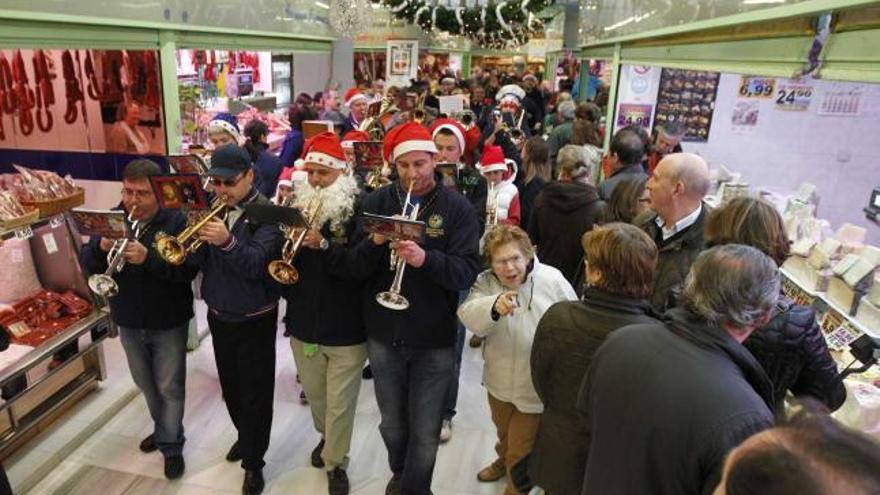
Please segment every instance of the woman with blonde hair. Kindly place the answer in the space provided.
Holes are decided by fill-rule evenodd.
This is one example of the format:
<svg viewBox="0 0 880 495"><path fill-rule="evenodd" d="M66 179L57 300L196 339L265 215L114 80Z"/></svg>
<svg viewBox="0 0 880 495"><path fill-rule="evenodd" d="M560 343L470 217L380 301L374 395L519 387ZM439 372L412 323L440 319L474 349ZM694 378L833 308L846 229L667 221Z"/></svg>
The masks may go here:
<svg viewBox="0 0 880 495"><path fill-rule="evenodd" d="M487 389L492 418L497 430L496 460L477 474L478 480L485 482L495 481L505 476L513 466L531 451L543 406L532 384L530 365L531 347L537 325L546 310L556 302L576 300L576 295L570 284L556 268L538 262L528 235L519 227L500 224L488 233L485 244L485 251L490 268L479 275L467 298L457 311L463 324L477 335L485 338L483 383ZM504 495L518 494L509 478Z"/></svg>

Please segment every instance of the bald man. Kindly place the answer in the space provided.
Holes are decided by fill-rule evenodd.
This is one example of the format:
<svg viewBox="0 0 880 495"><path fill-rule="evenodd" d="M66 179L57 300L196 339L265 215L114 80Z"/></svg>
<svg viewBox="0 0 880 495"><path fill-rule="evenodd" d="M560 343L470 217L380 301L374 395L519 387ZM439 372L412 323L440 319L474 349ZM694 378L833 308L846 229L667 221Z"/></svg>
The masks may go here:
<svg viewBox="0 0 880 495"><path fill-rule="evenodd" d="M678 292L694 260L704 248L703 231L708 208L702 201L710 186L708 166L700 156L689 153L676 153L667 156L660 161L647 184L653 212L638 217L634 223L646 231L656 241L659 251L659 257L651 303L655 310L662 312L675 305Z"/></svg>

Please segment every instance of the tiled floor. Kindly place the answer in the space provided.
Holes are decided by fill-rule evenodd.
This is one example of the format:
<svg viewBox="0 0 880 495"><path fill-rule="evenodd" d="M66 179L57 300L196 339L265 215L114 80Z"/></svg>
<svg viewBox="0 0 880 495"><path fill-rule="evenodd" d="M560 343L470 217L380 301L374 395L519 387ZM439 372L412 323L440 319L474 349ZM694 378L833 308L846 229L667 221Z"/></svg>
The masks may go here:
<svg viewBox="0 0 880 495"><path fill-rule="evenodd" d="M138 396L105 422L76 449L62 458L60 464L30 490L29 494L207 494L240 493L243 472L237 465L224 461L224 455L234 439L234 432L221 398L210 341L208 337L188 359L187 396L185 422L187 441L185 449L187 468L183 479L171 483L164 478L160 453L142 454L137 447L139 440L152 431L144 401ZM313 430L308 407L299 404L294 364L288 343L279 330L277 345L278 370L272 438L266 461L267 494L310 495L326 493L326 478L323 471L309 467L309 454L320 437ZM458 412L452 441L440 448L432 489L436 495L499 494L504 490L502 482L487 484L476 482L476 472L493 458L494 429L491 423L484 390L480 384L482 362L479 352L466 346L463 359ZM387 454L378 431L379 415L371 381L364 381L358 405L349 473L353 495L382 495L389 476ZM46 454L32 458L20 457L7 466L14 485L25 478L32 463L42 462L52 449L48 444L58 444L85 428L85 419L81 410L25 450ZM118 375L114 384L106 383L99 394L93 394L79 410L93 407L100 395L130 393L131 383L117 339L107 343L111 373Z"/></svg>

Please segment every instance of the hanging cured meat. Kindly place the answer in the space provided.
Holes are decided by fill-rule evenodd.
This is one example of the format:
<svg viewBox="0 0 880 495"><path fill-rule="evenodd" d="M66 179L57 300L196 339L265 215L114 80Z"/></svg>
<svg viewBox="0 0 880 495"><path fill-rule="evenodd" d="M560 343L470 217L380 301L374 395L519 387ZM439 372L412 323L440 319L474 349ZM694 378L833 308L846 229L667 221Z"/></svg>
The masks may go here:
<svg viewBox="0 0 880 495"><path fill-rule="evenodd" d="M102 100L102 90L97 77L95 70L91 52L87 50L85 58L85 72L89 82L87 89L89 97L95 100Z"/></svg>
<svg viewBox="0 0 880 495"><path fill-rule="evenodd" d="M123 61L123 52L120 50L109 50L102 53L102 81L101 91L103 97L101 101L107 103L118 103L123 101L124 95L124 86L122 81Z"/></svg>
<svg viewBox="0 0 880 495"><path fill-rule="evenodd" d="M34 92L29 86L29 82L25 67L25 63L20 50L16 50L12 64L12 73L14 81L14 88L19 120L19 126L22 132L25 136L29 135L33 132L34 124L34 119L32 111L35 106Z"/></svg>
<svg viewBox="0 0 880 495"><path fill-rule="evenodd" d="M143 51L146 77L146 93L144 98L144 102L147 106L158 109L161 105L159 70L158 60L155 51Z"/></svg>
<svg viewBox="0 0 880 495"><path fill-rule="evenodd" d="M32 59L35 80L36 94L36 119L38 128L45 133L50 131L53 125L53 116L50 107L55 104L53 81L57 76L52 69L52 62L50 56L47 56L44 50L39 49L34 51Z"/></svg>
<svg viewBox="0 0 880 495"><path fill-rule="evenodd" d="M0 140L5 140L5 131L3 127L3 122L2 117L3 113L12 115L15 110L15 95L13 87L14 82L9 62L4 53L0 50Z"/></svg>
<svg viewBox="0 0 880 495"><path fill-rule="evenodd" d="M79 63L79 52L77 52L76 66L73 57L69 50L65 50L62 55L62 73L65 83L65 91L67 104L64 119L66 123L71 124L77 120L78 114L77 103L84 100L81 81L77 74Z"/></svg>

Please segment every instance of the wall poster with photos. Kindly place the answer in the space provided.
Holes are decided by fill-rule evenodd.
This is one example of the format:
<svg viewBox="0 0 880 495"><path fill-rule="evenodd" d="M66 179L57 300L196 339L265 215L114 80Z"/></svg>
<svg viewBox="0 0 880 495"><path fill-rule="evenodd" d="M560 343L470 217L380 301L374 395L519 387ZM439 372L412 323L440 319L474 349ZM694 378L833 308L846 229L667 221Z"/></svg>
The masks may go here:
<svg viewBox="0 0 880 495"><path fill-rule="evenodd" d="M679 121L684 124L686 131L683 141L694 142L704 142L708 140L715 104L720 73L714 72L662 68L654 125L654 129L668 122Z"/></svg>

